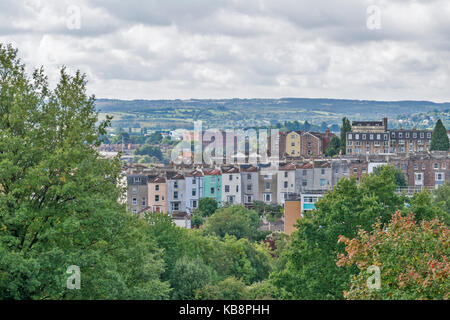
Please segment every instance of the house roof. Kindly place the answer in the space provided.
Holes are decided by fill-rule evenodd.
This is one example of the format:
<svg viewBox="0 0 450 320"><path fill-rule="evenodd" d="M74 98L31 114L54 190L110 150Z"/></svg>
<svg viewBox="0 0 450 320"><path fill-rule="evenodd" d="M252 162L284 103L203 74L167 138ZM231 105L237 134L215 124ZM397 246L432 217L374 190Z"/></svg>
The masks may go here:
<svg viewBox="0 0 450 320"><path fill-rule="evenodd" d="M167 180L184 180L184 175L180 173L176 172L167 172Z"/></svg>
<svg viewBox="0 0 450 320"><path fill-rule="evenodd" d="M252 165L246 166L247 165L242 165L240 168L242 172L257 172L258 170L258 168Z"/></svg>
<svg viewBox="0 0 450 320"><path fill-rule="evenodd" d="M235 167L224 166L223 168L222 166L222 173L230 174L235 173L239 173L239 169Z"/></svg>
<svg viewBox="0 0 450 320"><path fill-rule="evenodd" d="M218 169L205 169L203 173L205 175L221 175L221 171Z"/></svg>
<svg viewBox="0 0 450 320"><path fill-rule="evenodd" d="M166 179L165 178L160 176L155 176L157 177L151 177L153 178L149 179L149 183L165 183L166 181Z"/></svg>
<svg viewBox="0 0 450 320"><path fill-rule="evenodd" d="M282 171L286 171L295 170L296 167L295 164L291 163L286 163L288 164L280 165L279 170Z"/></svg>
<svg viewBox="0 0 450 320"><path fill-rule="evenodd" d="M202 172L198 170L195 170L191 172L185 173L185 177L202 177L203 175L203 173Z"/></svg>
<svg viewBox="0 0 450 320"><path fill-rule="evenodd" d="M296 168L301 169L311 169L313 168L313 164L311 162L307 162L305 163L300 163L296 165Z"/></svg>

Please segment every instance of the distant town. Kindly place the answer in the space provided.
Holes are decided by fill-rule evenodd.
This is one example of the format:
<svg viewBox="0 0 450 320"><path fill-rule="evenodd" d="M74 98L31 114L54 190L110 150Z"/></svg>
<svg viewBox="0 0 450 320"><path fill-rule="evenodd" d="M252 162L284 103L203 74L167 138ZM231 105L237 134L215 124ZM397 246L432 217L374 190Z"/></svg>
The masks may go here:
<svg viewBox="0 0 450 320"><path fill-rule="evenodd" d="M398 186L398 193L412 194L425 189L432 190L450 180L450 151L432 150L431 145L434 130L400 129L389 129L387 117L380 121L355 121L343 120L345 134L333 133L328 127L324 133L303 130L281 131L275 136L270 136L268 150L269 158L263 163L252 160L249 151L249 136L246 137L246 146L244 154L237 153L237 141L235 136L232 145L234 156L231 161L225 157L215 157L211 163L194 164L193 152L184 152L181 159L164 163L162 155L170 153L176 143L184 141L194 144L196 137L193 131L180 129L164 133L156 132L145 135L147 144L119 143L102 145L98 149L103 156L113 156L121 152L127 188L126 202L130 213L141 215L147 212L159 212L168 213L180 227L192 228L190 217L198 207L201 198L214 198L220 206L240 204L252 209L256 203L284 208L284 216L265 228L290 233L296 220L307 211L313 210L317 201L337 184L342 177L355 176L358 182L367 174L373 173L375 168L387 164L392 165L403 173L406 183ZM209 139L202 139L203 148L214 142ZM151 157L153 162L147 166L140 160ZM129 135L120 133L121 141L130 140ZM269 154L274 145L278 151L278 156ZM203 130L201 137L207 136ZM159 149L161 153L152 154ZM450 131L445 132L450 137Z"/></svg>

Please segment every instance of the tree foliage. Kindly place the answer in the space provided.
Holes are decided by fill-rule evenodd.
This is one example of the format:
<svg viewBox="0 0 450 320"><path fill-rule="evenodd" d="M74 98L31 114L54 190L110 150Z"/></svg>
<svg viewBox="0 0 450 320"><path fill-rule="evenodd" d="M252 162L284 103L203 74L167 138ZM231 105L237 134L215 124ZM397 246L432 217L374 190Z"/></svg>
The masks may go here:
<svg viewBox="0 0 450 320"><path fill-rule="evenodd" d="M430 147L431 152L432 151L447 151L450 149L450 145L449 140L446 129L443 124L440 118L436 123L435 127L433 131Z"/></svg>
<svg viewBox="0 0 450 320"><path fill-rule="evenodd" d="M26 74L14 48L0 44L0 255L0 298L7 299L158 299L167 297L168 285L159 279L164 266L159 256L159 250L147 239L142 222L127 214L124 207L118 201L122 191L118 186L121 176L121 167L118 157L111 160L101 158L93 147L99 145L100 139L109 123L110 118L96 125L98 120L93 98L86 95L86 78L78 71L71 77L63 67L60 72L60 79L55 89L51 90L42 69L35 70L31 78ZM79 266L81 273L81 290L68 290L66 286L66 268L71 265Z"/></svg>
<svg viewBox="0 0 450 320"><path fill-rule="evenodd" d="M350 287L344 293L345 298L350 299L437 299L449 299L450 289L450 282L448 278L450 271L450 264L448 260L450 253L449 229L440 219L424 220L417 224L414 214L403 216L397 212L388 225L384 226L380 223L375 224L371 233L361 229L356 237L352 239L340 237L339 241L345 244L345 254L339 254L338 266L357 266L359 273L352 279ZM380 289L368 289L367 280L370 275L367 271L368 266L376 266L380 268L381 283Z"/></svg>

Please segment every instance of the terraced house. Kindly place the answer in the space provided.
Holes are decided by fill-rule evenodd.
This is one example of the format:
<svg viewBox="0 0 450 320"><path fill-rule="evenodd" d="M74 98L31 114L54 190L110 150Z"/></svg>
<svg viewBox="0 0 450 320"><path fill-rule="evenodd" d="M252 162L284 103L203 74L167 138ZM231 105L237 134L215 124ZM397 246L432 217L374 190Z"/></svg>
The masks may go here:
<svg viewBox="0 0 450 320"><path fill-rule="evenodd" d="M167 187L166 178L162 176L152 176L154 177L148 176L148 210L152 212L156 212L167 213Z"/></svg>
<svg viewBox="0 0 450 320"><path fill-rule="evenodd" d="M242 203L241 177L240 171L237 167L231 166L223 166L222 169L222 199L223 203L234 204L238 204Z"/></svg>
<svg viewBox="0 0 450 320"><path fill-rule="evenodd" d="M148 192L148 183L147 176L143 174L133 174L127 176L127 182L128 186L127 191L127 201L129 210L133 213L136 214L140 213L147 208L148 202L147 204Z"/></svg>
<svg viewBox="0 0 450 320"><path fill-rule="evenodd" d="M185 173L186 197L186 212L190 214L196 209L198 208L199 201L203 196L203 172L199 170L195 170L191 172Z"/></svg>
<svg viewBox="0 0 450 320"><path fill-rule="evenodd" d="M203 196L207 198L212 198L216 200L220 205L222 201L222 174L220 169L203 169Z"/></svg>
<svg viewBox="0 0 450 320"><path fill-rule="evenodd" d="M241 178L243 199L243 204L248 205L252 204L255 201L259 201L259 194L258 173L259 169L255 166L251 165L241 165L240 170L241 174Z"/></svg>
<svg viewBox="0 0 450 320"><path fill-rule="evenodd" d="M284 205L285 202L290 194L300 194L296 192L295 183L296 167L294 163L289 163L285 164L281 164L278 169L277 186L277 198L279 204Z"/></svg>
<svg viewBox="0 0 450 320"><path fill-rule="evenodd" d="M167 177L167 210L169 214L181 212L186 212L186 196L185 191L186 193L185 179L183 174L179 173L168 172Z"/></svg>

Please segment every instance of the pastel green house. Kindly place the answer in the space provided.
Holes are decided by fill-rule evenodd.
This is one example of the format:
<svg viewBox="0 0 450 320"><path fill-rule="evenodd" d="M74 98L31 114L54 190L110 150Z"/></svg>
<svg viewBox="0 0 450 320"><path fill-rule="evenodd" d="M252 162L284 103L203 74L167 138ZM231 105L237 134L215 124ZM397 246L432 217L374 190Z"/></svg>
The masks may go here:
<svg viewBox="0 0 450 320"><path fill-rule="evenodd" d="M211 198L215 199L218 203L220 205L222 201L222 177L220 169L212 169L210 170L206 170L202 173L204 174L203 181L203 198Z"/></svg>

